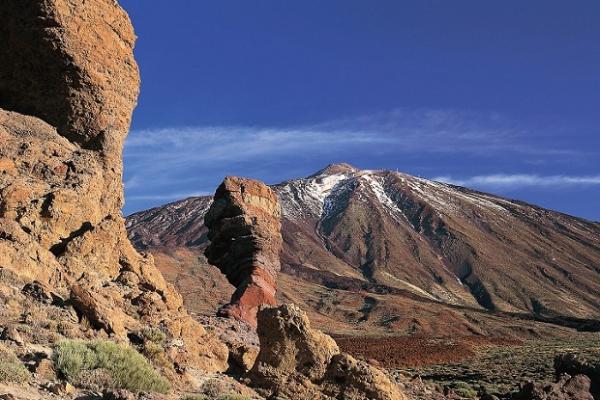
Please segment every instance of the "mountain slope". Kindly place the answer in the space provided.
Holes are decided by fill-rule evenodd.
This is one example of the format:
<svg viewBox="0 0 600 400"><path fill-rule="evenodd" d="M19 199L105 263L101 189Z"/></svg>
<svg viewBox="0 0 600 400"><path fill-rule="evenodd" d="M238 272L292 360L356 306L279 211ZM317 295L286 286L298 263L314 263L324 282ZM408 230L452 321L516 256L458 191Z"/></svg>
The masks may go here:
<svg viewBox="0 0 600 400"><path fill-rule="evenodd" d="M440 319L462 323L467 331L486 330L490 322L474 323L473 314L485 319L499 313L526 316L530 318L561 318L600 319L600 228L598 224L526 204L471 190L395 172L358 170L348 165L338 163L306 178L288 181L273 187L282 202L284 248L282 256L281 298L302 302L313 311L316 322L352 324L352 329L368 326L409 333L442 329L446 324L434 321L442 311L450 314ZM159 266L186 282L187 291L223 292L225 302L230 290L215 270L205 264L201 254L206 242L203 215L211 201L209 197L188 199L129 216L127 225L130 237L137 247L154 253ZM181 279L190 271L194 271L194 278ZM176 265L187 263L186 272Z"/></svg>

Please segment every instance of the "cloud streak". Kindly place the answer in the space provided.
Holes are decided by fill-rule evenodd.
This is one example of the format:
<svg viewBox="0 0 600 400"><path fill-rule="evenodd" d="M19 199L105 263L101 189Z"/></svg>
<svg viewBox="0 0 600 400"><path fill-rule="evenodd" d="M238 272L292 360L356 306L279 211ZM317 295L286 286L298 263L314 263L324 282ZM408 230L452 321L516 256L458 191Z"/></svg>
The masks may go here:
<svg viewBox="0 0 600 400"><path fill-rule="evenodd" d="M586 186L593 186L600 185L600 175L584 176L553 175L547 176L543 176L532 174L493 174L489 175L482 175L465 178L454 178L447 176L440 176L432 179L438 181L463 186L499 188L545 187Z"/></svg>
<svg viewBox="0 0 600 400"><path fill-rule="evenodd" d="M450 111L428 110L407 111L396 110L391 112L368 115L350 119L341 119L308 126L278 128L274 127L208 126L141 130L133 131L126 142L125 157L129 165L147 168L151 170L211 165L217 163L223 164L302 154L324 154L334 150L342 154L360 150L399 154L455 154L486 155L500 152L542 156L572 156L579 153L563 146L558 147L542 146L532 139L532 134L525 129L516 127L509 121L495 114L484 116Z"/></svg>
<svg viewBox="0 0 600 400"><path fill-rule="evenodd" d="M127 139L124 152L127 212L195 194L212 192L225 174L237 174L258 178L272 183L313 172L331 162L359 162L377 168L384 167L419 170L423 165L433 174L438 174L445 163L459 164L465 160L519 159L545 163L551 160L582 160L586 155L554 140L540 140L529 130L498 114L485 115L445 110L409 110L399 109L390 111L308 125L279 127L243 126L217 126L171 127L156 129L134 130ZM542 186L543 177L524 175L494 175L460 179L446 178L464 185ZM555 181L567 182L569 178L556 176Z"/></svg>
<svg viewBox="0 0 600 400"><path fill-rule="evenodd" d="M186 192L182 193L161 194L151 195L133 195L128 197L128 200L139 201L149 200L152 201L172 201L179 200L191 197L204 196L211 195L214 193L204 192Z"/></svg>

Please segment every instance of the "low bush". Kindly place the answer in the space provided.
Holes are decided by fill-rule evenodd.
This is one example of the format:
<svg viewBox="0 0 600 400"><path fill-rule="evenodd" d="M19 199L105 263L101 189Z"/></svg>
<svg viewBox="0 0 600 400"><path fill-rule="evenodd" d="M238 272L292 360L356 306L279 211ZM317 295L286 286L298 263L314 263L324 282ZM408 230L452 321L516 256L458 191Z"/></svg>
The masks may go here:
<svg viewBox="0 0 600 400"><path fill-rule="evenodd" d="M456 382L452 382L449 386L453 389L455 393L461 397L466 398L470 398L468 399L474 398L477 396L477 392L472 386L465 382L459 381L454 381Z"/></svg>
<svg viewBox="0 0 600 400"><path fill-rule="evenodd" d="M135 391L143 391L165 393L171 389L167 380L159 374L141 354L131 347L108 341L91 341L67 340L58 343L55 348L54 359L56 368L67 380L75 385L85 382L84 377L89 377L92 370L103 370L110 378L110 388L120 388Z"/></svg>
<svg viewBox="0 0 600 400"><path fill-rule="evenodd" d="M195 395L183 397L181 400L252 400L248 397L234 394L229 394L227 395L221 395L217 397L207 397L204 395Z"/></svg>
<svg viewBox="0 0 600 400"><path fill-rule="evenodd" d="M151 342L156 344L161 345L166 341L166 335L160 329L151 327L144 327L139 333L140 338L145 342Z"/></svg>
<svg viewBox="0 0 600 400"><path fill-rule="evenodd" d="M31 376L27 369L10 349L0 345L0 382L24 382L29 380Z"/></svg>

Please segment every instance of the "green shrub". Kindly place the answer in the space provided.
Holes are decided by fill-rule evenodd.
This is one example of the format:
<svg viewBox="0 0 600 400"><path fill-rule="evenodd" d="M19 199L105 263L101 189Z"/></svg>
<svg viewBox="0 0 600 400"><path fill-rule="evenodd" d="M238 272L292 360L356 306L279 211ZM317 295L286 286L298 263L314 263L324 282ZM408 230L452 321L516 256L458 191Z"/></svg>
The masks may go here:
<svg viewBox="0 0 600 400"><path fill-rule="evenodd" d="M168 381L159 374L140 353L131 347L108 341L92 341L66 340L56 344L54 359L56 368L69 381L74 384L80 382L81 375L89 375L90 371L101 369L106 371L112 380L111 387L127 389L133 391L144 391L166 393L171 389Z"/></svg>
<svg viewBox="0 0 600 400"><path fill-rule="evenodd" d="M16 356L12 351L0 345L0 382L21 382L28 381L31 376L27 369Z"/></svg>
<svg viewBox="0 0 600 400"><path fill-rule="evenodd" d="M455 381L450 384L450 386L454 391L456 394L464 398L473 398L477 396L477 393L468 383L460 381Z"/></svg>
<svg viewBox="0 0 600 400"><path fill-rule="evenodd" d="M217 400L250 400L250 398L249 397L232 394L227 394L229 395L222 395L215 399ZM210 400L208 399L210 398L203 395L194 395L190 396L187 396L182 398L181 400ZM214 399L214 397L209 397L212 399Z"/></svg>
<svg viewBox="0 0 600 400"><path fill-rule="evenodd" d="M139 332L139 336L140 336L144 342L150 342L161 345L166 341L166 335L160 329L151 327L145 327Z"/></svg>

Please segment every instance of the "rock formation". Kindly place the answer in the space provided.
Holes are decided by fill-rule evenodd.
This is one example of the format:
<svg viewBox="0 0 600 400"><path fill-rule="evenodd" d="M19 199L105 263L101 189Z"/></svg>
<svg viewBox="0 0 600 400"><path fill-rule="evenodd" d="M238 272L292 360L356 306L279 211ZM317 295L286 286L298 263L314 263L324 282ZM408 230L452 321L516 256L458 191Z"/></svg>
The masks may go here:
<svg viewBox="0 0 600 400"><path fill-rule="evenodd" d="M295 399L402 400L407 398L393 382L382 371L339 351L338 346L332 338L320 331L311 329L309 320L304 312L294 305L284 305L277 308L264 308L258 314L258 333L260 340L260 351L254 366L247 376L252 385L260 389L267 398Z"/></svg>
<svg viewBox="0 0 600 400"><path fill-rule="evenodd" d="M592 394L596 399L600 398L600 363L596 364L592 364L586 360L580 358L574 354L563 354L565 355L560 355L555 358L554 363L555 373L557 378L565 374L572 375L570 376L585 375L590 379L591 389Z"/></svg>
<svg viewBox="0 0 600 400"><path fill-rule="evenodd" d="M573 377L563 374L557 383L543 384L529 382L524 385L519 392L512 395L510 400L595 400L590 391L590 379L584 375L577 375Z"/></svg>
<svg viewBox="0 0 600 400"><path fill-rule="evenodd" d="M219 267L236 289L229 304L220 309L220 314L245 321L252 326L256 326L256 315L260 305L275 305L276 277L280 267L279 255L282 247L280 212L280 206L276 195L268 186L258 181L235 177L227 177L217 190L211 207L205 217L205 223L209 230L208 236L211 242L205 253L210 263Z"/></svg>
<svg viewBox="0 0 600 400"><path fill-rule="evenodd" d="M120 210L123 203L121 152L138 94L139 76L133 53L135 36L127 15L114 0L38 0L34 1L7 1L0 4L0 183L0 305L0 325L35 311L60 327L58 333L45 328L25 334L24 340L49 344L63 337L94 337L111 336L119 340L134 340L144 326L150 325L162 330L170 340L164 351L181 371L188 365L214 372L226 369L227 349L185 312L180 295L162 278L151 257L139 255L129 243Z"/></svg>
<svg viewBox="0 0 600 400"><path fill-rule="evenodd" d="M551 383L529 382L522 385L519 391L508 396L512 400L592 400L600 398L600 365L594 365L590 363L574 354L564 354L556 357L554 361L554 366L556 377L556 383Z"/></svg>

